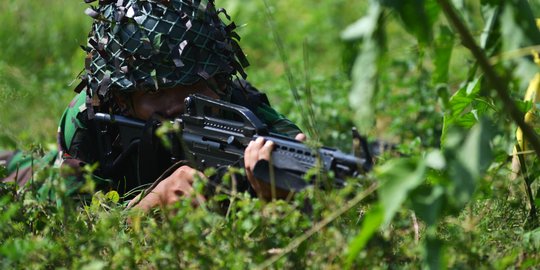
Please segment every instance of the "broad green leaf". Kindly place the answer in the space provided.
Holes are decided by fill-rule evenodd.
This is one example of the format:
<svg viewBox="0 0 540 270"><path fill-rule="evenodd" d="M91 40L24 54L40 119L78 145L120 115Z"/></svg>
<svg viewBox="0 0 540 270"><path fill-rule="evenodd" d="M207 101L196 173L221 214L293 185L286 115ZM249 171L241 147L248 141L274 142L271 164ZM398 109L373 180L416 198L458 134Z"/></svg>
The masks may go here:
<svg viewBox="0 0 540 270"><path fill-rule="evenodd" d="M398 159L390 161L379 167L376 171L380 184L378 191L380 202L383 207L385 212L383 224L387 225L392 219L394 215L405 200L409 192L419 186L424 180L426 167L423 162L413 158L408 158L406 159Z"/></svg>
<svg viewBox="0 0 540 270"><path fill-rule="evenodd" d="M441 170L445 168L446 166L446 161L443 154L439 150L435 150L430 152L426 155L425 161L427 166L437 170Z"/></svg>
<svg viewBox="0 0 540 270"><path fill-rule="evenodd" d="M374 114L372 102L376 87L376 77L378 70L379 47L376 41L370 39L365 41L364 41L362 50L355 62L353 69L353 83L351 91L349 95L349 101L352 109L355 110L355 122L357 127L361 130L370 130L374 119Z"/></svg>
<svg viewBox="0 0 540 270"><path fill-rule="evenodd" d="M465 0L453 0L451 1L454 7L458 10L463 10L465 7Z"/></svg>
<svg viewBox="0 0 540 270"><path fill-rule="evenodd" d="M382 224L384 217L384 209L379 205L374 205L365 216L362 225L360 232L351 242L348 247L348 251L346 265L345 269L350 269L354 260L365 246L374 233L379 229Z"/></svg>
<svg viewBox="0 0 540 270"><path fill-rule="evenodd" d="M540 44L540 32L535 22L535 17L532 13L531 9L527 0L511 0L506 2L504 10L501 16L501 33L504 38L502 43L504 52L513 60L510 67L515 77L521 79L521 83L520 87L524 89L535 74L540 71L539 67L527 59L522 57L520 53L515 53L525 47L532 46Z"/></svg>
<svg viewBox="0 0 540 270"><path fill-rule="evenodd" d="M383 53L384 45L378 34L382 13L380 8L374 7L364 19L373 23L378 27L370 28L370 32L361 32L364 37L362 47L355 61L352 71L352 80L353 82L351 91L349 95L349 101L350 105L355 111L355 122L357 127L361 130L367 130L371 129L374 119L374 115L372 101L376 87L379 61ZM357 30L351 30L348 35ZM354 32L358 34L360 32ZM356 29L356 27L351 28Z"/></svg>
<svg viewBox="0 0 540 270"><path fill-rule="evenodd" d="M455 96L451 98L450 103L451 115L455 117L454 118L458 116L470 106L473 99L470 97L462 95L455 95ZM457 92L457 94L461 94L463 92Z"/></svg>
<svg viewBox="0 0 540 270"><path fill-rule="evenodd" d="M453 49L454 45L454 36L450 29L446 26L441 26L439 32L438 36L436 37L434 49L434 58L435 68L432 80L434 84L447 83L448 79L449 67Z"/></svg>
<svg viewBox="0 0 540 270"><path fill-rule="evenodd" d="M476 187L476 182L483 174L487 169L492 160L491 141L494 134L493 128L487 120L482 120L472 128L463 144L457 148L450 146L447 153L447 157L449 165L449 174L453 184L450 186L451 200L456 209L461 209L470 199ZM454 159L449 158L455 155Z"/></svg>
<svg viewBox="0 0 540 270"><path fill-rule="evenodd" d="M433 37L433 30L432 28L433 24L437 19L440 9L434 0L412 0L408 1L396 0L382 0L381 2L385 5L394 9L399 15L403 23L404 28L410 33L416 37L420 44L430 44Z"/></svg>
<svg viewBox="0 0 540 270"><path fill-rule="evenodd" d="M100 208L103 200L104 195L103 195L102 191L97 191L92 197L91 201L91 205L90 205L92 210L96 210Z"/></svg>
<svg viewBox="0 0 540 270"><path fill-rule="evenodd" d="M379 21L379 17L381 13L381 8L379 4L373 3L369 8L367 15L361 18L352 24L347 27L341 34L341 38L345 40L355 40L371 36L375 31L378 26L377 25Z"/></svg>
<svg viewBox="0 0 540 270"><path fill-rule="evenodd" d="M423 185L413 191L410 196L410 200L412 204L412 208L418 217L424 221L427 226L434 226L438 220L443 214L444 196L444 188L439 185L433 186Z"/></svg>
<svg viewBox="0 0 540 270"><path fill-rule="evenodd" d="M466 92L467 96L471 97L472 98L476 97L480 91L481 87L481 77L480 77L478 78L477 78L473 81L468 84L467 83Z"/></svg>
<svg viewBox="0 0 540 270"><path fill-rule="evenodd" d="M487 168L491 162L492 153L490 144L491 140L494 135L494 131L492 125L486 120L481 120L470 132L458 154L458 158L462 161L474 177L478 178Z"/></svg>
<svg viewBox="0 0 540 270"><path fill-rule="evenodd" d="M450 110L452 116L459 116L470 106L473 101L477 96L480 90L480 79L476 79L458 90L450 99Z"/></svg>
<svg viewBox="0 0 540 270"><path fill-rule="evenodd" d="M120 198L120 197L117 191L112 190L112 191L107 192L105 196L107 199L115 203L119 203L118 202Z"/></svg>
<svg viewBox="0 0 540 270"><path fill-rule="evenodd" d="M500 17L502 9L502 2L497 0L498 3L488 3L481 6L482 15L484 19L485 23L484 29L481 35L480 40L480 46L487 52L489 56L493 55L496 51L497 47L499 47L501 40L500 30L498 29ZM486 2L485 0L481 2Z"/></svg>
<svg viewBox="0 0 540 270"><path fill-rule="evenodd" d="M94 180L90 177L87 177L85 180L84 184L81 187L79 191L79 192L83 193L94 194L96 188L96 184Z"/></svg>
<svg viewBox="0 0 540 270"><path fill-rule="evenodd" d="M470 112L465 114L460 117L455 119L454 124L458 126L466 128L470 128L474 126L477 122L477 118L474 113Z"/></svg>
<svg viewBox="0 0 540 270"><path fill-rule="evenodd" d="M466 111L471 109L473 103L478 97L481 87L481 78L478 78L460 88L450 99L447 105L449 109L445 114L443 121L443 128L441 138L441 145L445 144L446 137L451 127L455 125L468 128L475 124L477 116L470 113L466 113Z"/></svg>
<svg viewBox="0 0 540 270"><path fill-rule="evenodd" d="M540 44L540 32L537 27L535 21L535 17L532 12L527 0L512 0L506 1L506 5L501 18L501 29L503 37L503 47L505 51L515 50L523 47L536 45Z"/></svg>
<svg viewBox="0 0 540 270"><path fill-rule="evenodd" d="M523 113L525 113L529 111L533 106L533 102L531 101L515 100L515 103L519 110ZM537 107L536 109L538 109Z"/></svg>

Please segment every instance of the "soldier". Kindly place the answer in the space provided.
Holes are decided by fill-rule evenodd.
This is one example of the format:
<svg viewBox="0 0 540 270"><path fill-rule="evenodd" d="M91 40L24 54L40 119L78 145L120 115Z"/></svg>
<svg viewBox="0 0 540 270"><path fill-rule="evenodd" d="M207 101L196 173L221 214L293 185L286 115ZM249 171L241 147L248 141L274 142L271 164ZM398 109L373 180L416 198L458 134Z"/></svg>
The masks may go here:
<svg viewBox="0 0 540 270"><path fill-rule="evenodd" d="M295 125L271 108L266 97L245 81L246 75L243 68L249 65L237 42L240 38L235 32L235 23L224 24L219 15L229 18L224 9L216 9L213 0L122 0L114 1L100 0L96 6L87 9L86 13L94 19L85 50L87 54L84 73L81 77L81 83L74 89L78 93L64 113L60 122L58 136L59 155L62 165L73 168L76 175L80 175L82 166L99 162L100 166L94 173L101 189L116 188L122 193L152 182L162 175L160 181L151 192L141 199L130 203L137 207L144 209L173 203L186 194L191 194L195 174L204 175L186 165L171 163L166 152L150 135L147 140L128 152L122 145L118 129L113 126L102 126L95 121L95 113L102 112L118 114L147 121L151 127L152 119L177 117L184 111L184 99L190 94L196 93L229 101L249 108L275 132L300 139L306 138ZM251 170L259 159L269 159L273 147L272 142L259 139L251 143L246 149L244 161L247 178L253 189L260 196L267 199L271 196L266 184L255 179Z"/></svg>

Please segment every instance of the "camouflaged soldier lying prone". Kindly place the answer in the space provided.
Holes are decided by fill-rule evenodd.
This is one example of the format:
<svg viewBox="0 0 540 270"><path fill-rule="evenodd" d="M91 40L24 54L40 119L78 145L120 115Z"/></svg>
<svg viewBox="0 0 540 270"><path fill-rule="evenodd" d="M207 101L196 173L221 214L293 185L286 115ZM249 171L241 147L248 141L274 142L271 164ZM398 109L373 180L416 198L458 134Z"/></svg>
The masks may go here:
<svg viewBox="0 0 540 270"><path fill-rule="evenodd" d="M295 125L271 108L265 95L237 76L247 77L242 69L249 65L237 42L234 23L226 25L217 15L228 16L223 9L216 10L213 0L204 1L176 0L164 1L121 0L117 1L99 1L96 7L88 8L87 12L94 20L85 49L87 53L85 71L79 86L74 90L78 93L64 113L60 122L58 137L59 155L63 166L73 167L78 173L85 164L103 163L104 153L100 146L105 142L112 146L112 158L121 160L114 167L106 168L101 165L95 173L96 179L113 179L101 181L100 189L119 189L121 194L145 184L153 183L164 171L172 171L145 197L131 202L134 206L145 210L156 206L172 204L182 197L193 193L192 185L196 174L205 177L202 173L186 165L170 170L172 165L164 148L144 142L133 152L123 154L118 129L111 125L104 129L94 121L96 112L114 113L147 121L157 118L172 118L180 115L184 110L184 99L190 94L196 93L248 107L274 132L304 141L305 137ZM244 164L247 177L255 194L266 199L271 198L270 190L265 182L259 181L253 176L252 169L259 159L269 159L273 143L260 138L251 142L245 151Z"/></svg>

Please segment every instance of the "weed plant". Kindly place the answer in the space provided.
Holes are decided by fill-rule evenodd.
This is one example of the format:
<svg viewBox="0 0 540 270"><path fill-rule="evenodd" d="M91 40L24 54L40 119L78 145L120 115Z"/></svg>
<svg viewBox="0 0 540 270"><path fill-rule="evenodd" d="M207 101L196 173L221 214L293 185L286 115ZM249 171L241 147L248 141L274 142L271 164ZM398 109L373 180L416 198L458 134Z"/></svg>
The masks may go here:
<svg viewBox="0 0 540 270"><path fill-rule="evenodd" d="M540 264L540 232L536 210L540 206L537 192L538 162L535 153L524 158L522 174L512 180L510 170L517 119L509 116L508 105L474 53L464 37L468 31L491 62L490 66L504 81L503 86L522 114L537 106L522 100L528 83L539 68L533 62L529 50L523 55L514 53L540 44L540 34L534 27L534 17L540 17L540 7L535 1L452 1L466 30L458 30L444 5L447 0L387 1L283 1L219 1L241 27L242 45L250 61L249 80L267 93L274 107L301 126L311 137L325 144L350 151L350 129L355 126L372 139L376 138L395 144L395 149L379 157L374 171L359 179L351 179L347 188L337 190L308 189L298 194L289 202L279 201L265 202L242 193L210 197L201 207L193 208L188 198L174 206L148 215L126 210L124 201L113 191L96 191L88 184L74 196L69 191L71 184L53 167L36 169L30 184L22 188L9 184L0 184L0 267L32 269L54 268L75 269L191 268L198 269L416 269L420 268L485 269L533 269ZM0 1L0 119L0 147L14 149L46 148L53 143L58 119L74 94L72 82L83 67L84 53L78 46L84 44L91 20L82 14L87 5L76 1L50 0L45 3L34 1ZM532 187L532 197L528 196L524 187Z"/></svg>

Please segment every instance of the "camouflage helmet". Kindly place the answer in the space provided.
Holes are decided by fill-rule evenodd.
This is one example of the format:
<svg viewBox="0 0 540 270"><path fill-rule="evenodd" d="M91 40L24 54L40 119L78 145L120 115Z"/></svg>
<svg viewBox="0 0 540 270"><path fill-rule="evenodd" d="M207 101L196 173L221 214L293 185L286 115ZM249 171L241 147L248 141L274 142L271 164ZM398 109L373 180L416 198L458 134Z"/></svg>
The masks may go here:
<svg viewBox="0 0 540 270"><path fill-rule="evenodd" d="M226 18L231 20L223 9L216 10L213 0L99 0L99 5L88 8L85 13L94 19L86 48L87 54L82 86L87 86L88 101L94 106L99 106L100 101L109 100L111 90L127 92L143 89L157 90L182 85L190 85L217 75L224 75L229 82L232 75L239 73L242 77L246 77L243 68L249 65L237 42L240 38L234 31L236 27L234 23L225 24L218 15L222 12ZM97 0L84 0L89 3Z"/></svg>

